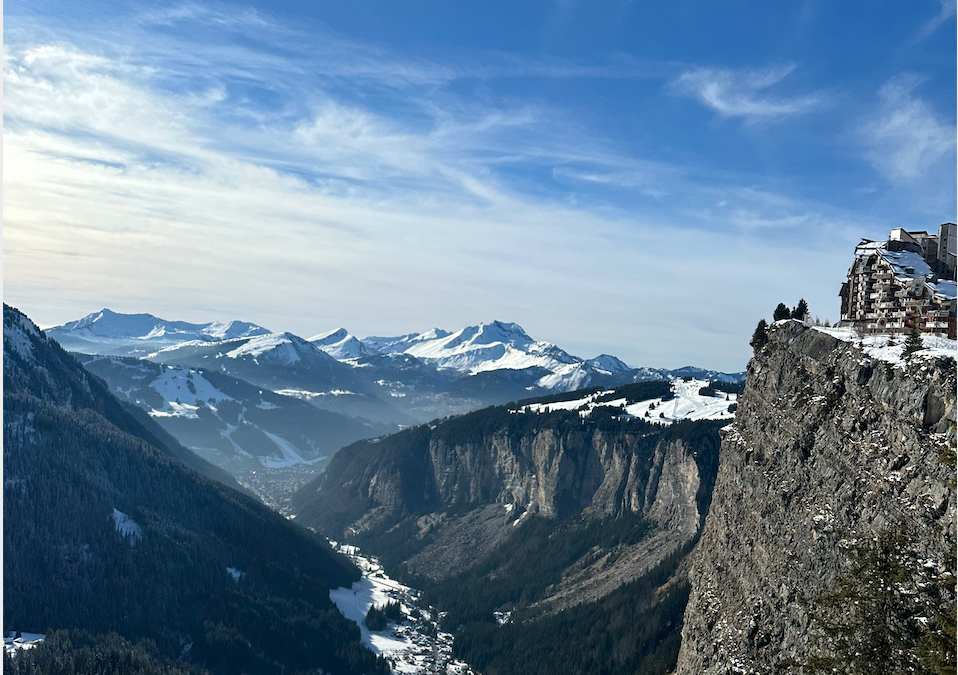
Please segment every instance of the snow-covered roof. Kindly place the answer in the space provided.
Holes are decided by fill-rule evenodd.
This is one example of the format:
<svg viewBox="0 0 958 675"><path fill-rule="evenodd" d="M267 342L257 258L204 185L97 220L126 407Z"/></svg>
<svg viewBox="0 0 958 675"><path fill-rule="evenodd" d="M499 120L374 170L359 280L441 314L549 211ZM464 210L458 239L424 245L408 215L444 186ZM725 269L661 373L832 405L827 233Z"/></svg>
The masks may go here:
<svg viewBox="0 0 958 675"><path fill-rule="evenodd" d="M864 241L855 247L855 253L856 257L865 257L882 249L886 246L885 242Z"/></svg>
<svg viewBox="0 0 958 675"><path fill-rule="evenodd" d="M932 271L921 255L910 251L891 251L881 248L876 251L883 259L891 265L894 274L897 279L902 280L922 278L927 276L932 275Z"/></svg>
<svg viewBox="0 0 958 675"><path fill-rule="evenodd" d="M889 264L896 279L901 282L906 282L914 280L923 280L926 286L935 294L949 299L956 299L956 282L948 280L932 281L935 276L928 264L920 254L910 251L891 251L887 249L885 242L863 242L856 247L856 257L861 258L869 255L876 254Z"/></svg>
<svg viewBox="0 0 958 675"><path fill-rule="evenodd" d="M942 280L935 283L927 282L927 286L936 294L950 299L954 299L958 298L958 284L956 281Z"/></svg>

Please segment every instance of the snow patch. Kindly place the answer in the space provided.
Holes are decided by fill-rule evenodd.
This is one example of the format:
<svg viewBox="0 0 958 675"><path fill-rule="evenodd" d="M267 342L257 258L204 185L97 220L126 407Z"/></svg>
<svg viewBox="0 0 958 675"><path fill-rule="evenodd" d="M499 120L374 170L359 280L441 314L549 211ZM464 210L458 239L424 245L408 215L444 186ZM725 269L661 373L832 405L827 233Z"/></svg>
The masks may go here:
<svg viewBox="0 0 958 675"><path fill-rule="evenodd" d="M269 457L263 457L259 458L262 465L266 468L279 468L292 466L301 464L308 465L312 465L327 458L323 456L311 460L307 460L302 457L291 443L276 434L262 430L265 435L279 448L283 456L282 460Z"/></svg>
<svg viewBox="0 0 958 675"><path fill-rule="evenodd" d="M142 537L142 529L130 516L114 508L112 512L116 530L124 537L130 536L134 542L138 540Z"/></svg>
<svg viewBox="0 0 958 675"><path fill-rule="evenodd" d="M37 336L38 332L31 322L24 317L20 316L16 325L10 324L4 326L4 342L9 344L18 355L24 359L29 359L32 353L32 343L28 334Z"/></svg>
<svg viewBox="0 0 958 675"><path fill-rule="evenodd" d="M186 419L199 419L198 411L200 406L179 403L174 401L168 403L164 407L168 410L151 410L149 414L153 417L178 417Z"/></svg>
<svg viewBox="0 0 958 675"><path fill-rule="evenodd" d="M371 632L364 623L365 617L371 607L375 605L380 607L392 601L393 597L401 593L406 593L411 589L387 577L376 563L367 560L364 565L354 556L353 561L359 563L364 576L349 588L339 588L330 590L330 598L345 617L357 623L361 630L363 643L370 647L377 655L388 655L395 652L402 652L415 646L412 640L393 637L388 635L389 631Z"/></svg>
<svg viewBox="0 0 958 675"><path fill-rule="evenodd" d="M677 378L672 380L671 385L674 398L664 401L660 398L650 399L626 405L626 398L597 402L599 398L615 394L614 390L601 391L570 401L531 404L513 412L520 413L537 413L561 410L579 410L580 416L588 417L596 407L622 408L621 418L639 418L655 424L669 424L681 420L734 420L735 413L729 411L729 407L737 402L737 395L718 391L714 396L703 395L698 392L710 384L708 380L686 380Z"/></svg>
<svg viewBox="0 0 958 675"><path fill-rule="evenodd" d="M902 335L876 334L868 334L861 336L853 328L825 327L812 326L813 329L825 333L845 342L856 344L868 357L896 365L904 364L903 353L906 336ZM913 353L912 359L924 360L942 357L955 359L958 348L958 341L939 336L922 334L923 349Z"/></svg>
<svg viewBox="0 0 958 675"><path fill-rule="evenodd" d="M18 632L9 632L4 635L4 645L5 651L9 656L14 656L20 651L34 648L45 640L45 634L31 633L20 633L18 638Z"/></svg>
<svg viewBox="0 0 958 675"><path fill-rule="evenodd" d="M162 373L148 385L162 396L165 402L163 406L150 412L152 417L181 417L189 419L198 419L197 409L211 401L215 403L233 399L213 386L200 372L176 367L164 367Z"/></svg>

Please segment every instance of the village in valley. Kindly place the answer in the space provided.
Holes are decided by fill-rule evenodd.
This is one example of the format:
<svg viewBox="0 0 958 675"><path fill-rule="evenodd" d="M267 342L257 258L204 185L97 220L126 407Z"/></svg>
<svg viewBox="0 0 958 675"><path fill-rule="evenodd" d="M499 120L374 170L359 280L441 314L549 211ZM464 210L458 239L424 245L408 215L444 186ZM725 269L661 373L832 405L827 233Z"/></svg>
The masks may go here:
<svg viewBox="0 0 958 675"><path fill-rule="evenodd" d="M330 590L330 597L344 615L359 624L363 642L378 655L387 658L394 673L448 673L454 675L470 675L474 672L468 665L453 658L452 652L453 636L440 630L438 625L441 614L432 607L420 607L420 592L390 578L375 557L364 555L357 546L330 542L337 551L349 557L362 573L362 578L350 587ZM392 620L381 630L371 630L367 624L370 609L384 607L391 603L399 603L402 618L398 621Z"/></svg>

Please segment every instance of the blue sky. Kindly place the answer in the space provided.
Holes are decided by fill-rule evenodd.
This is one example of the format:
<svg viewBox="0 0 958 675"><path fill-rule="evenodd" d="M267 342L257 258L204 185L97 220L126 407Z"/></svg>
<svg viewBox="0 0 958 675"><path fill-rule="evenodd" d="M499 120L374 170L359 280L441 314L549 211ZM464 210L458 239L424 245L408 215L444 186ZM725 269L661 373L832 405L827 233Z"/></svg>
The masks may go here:
<svg viewBox="0 0 958 675"><path fill-rule="evenodd" d="M243 319L306 336L343 326L359 336L462 326L495 319L519 322L532 335L587 358L606 351L636 366L744 368L751 329L779 303L807 299L814 315L838 319L838 290L859 237L882 238L893 227L930 230L956 217L955 2L534 2L164 3L8 2L4 6L4 295L42 325L56 325L104 307L186 320Z"/></svg>

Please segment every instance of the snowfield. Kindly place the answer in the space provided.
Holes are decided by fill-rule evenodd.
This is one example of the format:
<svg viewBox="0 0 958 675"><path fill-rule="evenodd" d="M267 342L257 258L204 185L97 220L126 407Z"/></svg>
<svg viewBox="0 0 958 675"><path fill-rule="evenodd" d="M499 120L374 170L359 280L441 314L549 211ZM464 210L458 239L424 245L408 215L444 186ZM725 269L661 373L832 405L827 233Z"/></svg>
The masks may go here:
<svg viewBox="0 0 958 675"><path fill-rule="evenodd" d="M275 333L256 337L250 339L240 346L226 353L228 358L240 358L246 356L256 358L270 351L273 361L285 364L291 364L300 360L300 356L290 335L285 333Z"/></svg>
<svg viewBox="0 0 958 675"><path fill-rule="evenodd" d="M264 457L258 458L265 468L277 468L286 467L303 464L304 465L311 465L326 459L328 456L321 456L311 460L304 459L297 451L293 445L278 435L262 430L265 435L279 448L283 456L283 459L274 459L270 457Z"/></svg>
<svg viewBox="0 0 958 675"><path fill-rule="evenodd" d="M692 379L688 381L677 378L671 381L671 388L675 398L665 401L660 398L650 399L626 405L626 398L608 400L598 403L597 399L614 393L615 390L600 391L577 400L553 403L539 403L527 405L514 412L521 413L536 413L560 410L578 410L581 417L588 417L596 407L609 407L622 409L621 416L643 419L656 424L669 424L682 420L734 420L734 412L729 411L730 406L737 403L737 395L717 391L715 396L700 395L699 391L709 385L709 381Z"/></svg>
<svg viewBox="0 0 958 675"><path fill-rule="evenodd" d="M861 348L868 357L896 365L905 365L902 355L906 335L870 334L859 336L853 328L819 327L813 325L813 329L830 335L843 341L855 344ZM940 357L955 359L958 354L958 341L948 339L944 337L928 335L922 335L924 348L914 354L913 358L923 360Z"/></svg>
<svg viewBox="0 0 958 675"><path fill-rule="evenodd" d="M209 403L215 405L222 401L234 399L217 389L197 371L173 367L165 367L161 375L148 385L163 397L164 405L149 412L152 417L182 417L196 420L199 405Z"/></svg>
<svg viewBox="0 0 958 675"><path fill-rule="evenodd" d="M142 529L130 516L114 508L113 511L113 517L116 530L122 535L132 537L132 541L136 541L142 537Z"/></svg>

